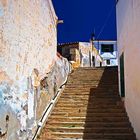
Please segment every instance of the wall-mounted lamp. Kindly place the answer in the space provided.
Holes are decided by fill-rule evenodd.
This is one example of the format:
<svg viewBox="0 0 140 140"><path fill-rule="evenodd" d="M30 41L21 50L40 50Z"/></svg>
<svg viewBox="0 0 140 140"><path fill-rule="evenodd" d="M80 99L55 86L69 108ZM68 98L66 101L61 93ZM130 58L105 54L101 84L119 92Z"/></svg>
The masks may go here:
<svg viewBox="0 0 140 140"><path fill-rule="evenodd" d="M57 24L63 24L65 22L62 20L57 20Z"/></svg>

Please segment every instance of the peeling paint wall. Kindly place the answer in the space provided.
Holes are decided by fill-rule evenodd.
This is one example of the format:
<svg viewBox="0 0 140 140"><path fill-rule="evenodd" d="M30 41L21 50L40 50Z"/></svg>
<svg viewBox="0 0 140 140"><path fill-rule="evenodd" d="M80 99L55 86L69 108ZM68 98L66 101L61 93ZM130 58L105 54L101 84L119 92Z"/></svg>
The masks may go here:
<svg viewBox="0 0 140 140"><path fill-rule="evenodd" d="M140 140L140 119L139 121L140 115L140 108L139 110L140 104L140 79L139 75L140 71L140 66L139 62L140 58L140 0L129 0L123 1L125 0L119 0L117 4L117 20L118 40L118 46L119 58L123 52L124 54L124 60L125 80L125 104L130 120L131 121L137 136L138 140ZM119 72L120 74L120 69Z"/></svg>
<svg viewBox="0 0 140 140"><path fill-rule="evenodd" d="M57 49L57 32L56 28L57 22L57 18L55 14L51 0L1 0L0 3L0 123L0 139L15 140L19 139L23 140L32 136L36 127L37 123L41 116L46 106L54 96L58 88L64 81L68 75L69 69L69 64L66 59L57 57L56 53ZM46 77L46 81L44 86L42 86L42 82Z"/></svg>
<svg viewBox="0 0 140 140"><path fill-rule="evenodd" d="M94 66L96 67L100 67L100 62L102 62L102 60L97 50L94 46L91 46L94 44L87 42L77 42L75 43L66 43L58 45L58 50L63 54L61 55L65 57L70 61L71 61L72 64L74 68L81 67L93 67L92 56L92 54L95 58Z"/></svg>
<svg viewBox="0 0 140 140"><path fill-rule="evenodd" d="M57 60L49 73L46 74L46 78L45 76L44 79L41 80L40 89L41 90L40 95L38 102L37 113L37 119L40 119L43 111L44 111L46 107L51 100L56 94L56 93L61 85L65 83L64 82L66 79L68 75L71 70L71 67L67 59L62 57L61 58L57 58Z"/></svg>
<svg viewBox="0 0 140 140"><path fill-rule="evenodd" d="M99 54L97 50L94 46L93 42L88 43L90 42L80 42L79 45L80 48L79 48L81 55L81 67L100 67L100 63L102 62L101 56ZM93 59L92 57L94 57L94 61Z"/></svg>
<svg viewBox="0 0 140 140"><path fill-rule="evenodd" d="M44 74L47 70L48 69L48 65L51 65L55 57L56 53L56 21L57 19L50 6L51 2L50 0L40 0L30 1L22 0L24 1L19 0L15 1L16 0L11 0L6 2L6 0L2 0L5 2L0 2L1 15L0 18L0 43L1 47L0 52L0 69L5 72L10 77L11 81L19 80L23 77L27 77L31 74L33 69L36 68L40 73L40 75Z"/></svg>
<svg viewBox="0 0 140 140"><path fill-rule="evenodd" d="M91 66L91 62L92 56L91 57L92 47L90 43L83 42L79 42L79 47L80 59L81 67L90 67Z"/></svg>

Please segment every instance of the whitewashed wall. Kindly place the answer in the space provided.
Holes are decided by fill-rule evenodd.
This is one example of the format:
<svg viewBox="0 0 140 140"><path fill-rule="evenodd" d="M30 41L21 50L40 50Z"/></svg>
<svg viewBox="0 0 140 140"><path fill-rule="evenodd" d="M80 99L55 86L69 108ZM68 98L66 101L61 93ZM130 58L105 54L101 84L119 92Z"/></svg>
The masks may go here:
<svg viewBox="0 0 140 140"><path fill-rule="evenodd" d="M92 54L95 58L95 67L100 67L100 62L102 62L101 56L99 55L97 50L96 49L95 47L93 50L92 46L92 42L88 43L90 42L79 42L79 46L80 52L82 56L81 68L82 67L89 67L93 66L92 61Z"/></svg>
<svg viewBox="0 0 140 140"><path fill-rule="evenodd" d="M51 2L51 0L35 0L31 1L21 0L14 1L16 0L1 0L0 3L0 39L0 46L1 44L0 53L0 63L1 71L7 72L6 73L12 81L14 81L22 78L23 77L27 77L31 74L33 69L36 68L40 73L40 75L45 73L48 68L49 65L51 65L55 57L56 53L56 19L57 19L50 6Z"/></svg>
<svg viewBox="0 0 140 140"><path fill-rule="evenodd" d="M47 105L54 95L59 86L63 83L68 74L68 62L64 58L60 58L56 56L57 38L57 32L56 28L57 22L57 18L55 14L51 0L0 0L0 139L15 140L19 139L24 140L28 135L29 131L36 127L36 124L44 110ZM40 82L46 77L45 86L41 87ZM6 120L7 115L10 117ZM47 77L48 72L49 76Z"/></svg>
<svg viewBox="0 0 140 140"><path fill-rule="evenodd" d="M90 65L91 61L91 56L92 48L90 43L83 42L79 42L79 52L80 50L79 54L80 52L81 62L81 67L90 67L91 63Z"/></svg>
<svg viewBox="0 0 140 140"><path fill-rule="evenodd" d="M137 135L138 140L140 140L140 108L139 110L140 104L140 66L139 62L140 58L140 0L119 0L117 6L117 19L118 39L118 44L119 56L124 52L125 73L125 87L126 91L125 104L130 120L131 121Z"/></svg>
<svg viewBox="0 0 140 140"><path fill-rule="evenodd" d="M118 42L114 41L109 40L111 41L104 40L100 40L98 41L94 41L94 44L97 49L98 51L99 49L99 54L100 54L104 61L103 60L102 66L107 66L106 60L110 60L110 66L117 66L118 64L118 60L117 56L118 58L117 51L117 43ZM101 52L102 49L101 48L102 44L112 44L114 48L114 49L113 53L103 52L105 53Z"/></svg>

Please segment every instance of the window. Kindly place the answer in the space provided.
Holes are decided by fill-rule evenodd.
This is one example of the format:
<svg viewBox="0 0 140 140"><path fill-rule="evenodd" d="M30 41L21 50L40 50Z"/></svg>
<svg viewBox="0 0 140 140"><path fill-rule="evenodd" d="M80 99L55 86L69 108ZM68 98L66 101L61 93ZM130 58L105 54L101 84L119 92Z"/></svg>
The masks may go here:
<svg viewBox="0 0 140 140"><path fill-rule="evenodd" d="M95 65L95 58L96 57L92 56L92 61L94 67Z"/></svg>
<svg viewBox="0 0 140 140"><path fill-rule="evenodd" d="M114 50L113 44L102 44L101 47L101 51L104 52L111 52L111 54Z"/></svg>

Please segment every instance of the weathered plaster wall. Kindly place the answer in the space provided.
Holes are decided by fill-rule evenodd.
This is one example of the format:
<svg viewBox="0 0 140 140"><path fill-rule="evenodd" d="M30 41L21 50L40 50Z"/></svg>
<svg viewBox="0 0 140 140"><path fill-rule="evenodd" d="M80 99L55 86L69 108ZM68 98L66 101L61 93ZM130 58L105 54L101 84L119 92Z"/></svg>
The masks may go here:
<svg viewBox="0 0 140 140"><path fill-rule="evenodd" d="M81 61L81 67L90 67L91 66L91 62L92 56L91 57L92 47L90 43L82 42L80 42L79 45L79 51L80 55L81 59L80 57Z"/></svg>
<svg viewBox="0 0 140 140"><path fill-rule="evenodd" d="M92 43L90 42L77 42L75 43L70 43L62 44L58 46L59 48L60 51L61 49L62 56L66 57L69 61L71 61L72 64L74 68L81 67L88 67L93 66L92 61L92 54L95 58L95 66L98 67L100 66L100 63L102 60L96 48L94 46L92 50Z"/></svg>
<svg viewBox="0 0 140 140"><path fill-rule="evenodd" d="M30 1L22 0L24 1L18 0L19 1L11 0L2 0L0 3L0 39L0 43L1 47L0 52L0 63L1 71L3 71L7 74L11 81L13 81L21 79L21 77L27 77L31 74L33 69L36 68L40 73L40 75L44 74L47 70L49 65L51 65L55 57L56 53L56 18L50 6L51 2L51 0L42 0Z"/></svg>
<svg viewBox="0 0 140 140"><path fill-rule="evenodd" d="M57 57L56 53L57 41L57 30L56 32L57 19L51 0L1 0L0 3L0 123L0 138L11 140L16 140L20 139L23 140L32 135L29 134L34 132L33 130L36 126L37 121L39 120L46 106L49 102L54 96L59 86L63 83L66 78L68 74L69 68L69 64L67 60L63 58ZM44 79L48 81L43 82L44 85L41 84Z"/></svg>
<svg viewBox="0 0 140 140"><path fill-rule="evenodd" d="M118 36L118 40L119 56L124 52L125 73L125 86L126 92L125 103L126 107L130 120L131 121L137 135L138 140L140 140L140 119L139 121L140 115L140 108L139 110L140 104L140 79L139 75L140 71L140 66L139 62L140 58L140 0L129 0L125 1L123 0L119 0L117 6L117 20Z"/></svg>
<svg viewBox="0 0 140 140"><path fill-rule="evenodd" d="M40 87L41 91L39 100L38 104L37 113L38 111L37 115L37 119L40 119L41 116L43 111L44 111L49 102L56 94L57 91L64 82L66 79L68 75L71 70L71 67L67 59L62 57L60 59L58 56L57 60L49 73L46 74L46 78L45 76L44 79L41 80L41 84Z"/></svg>

